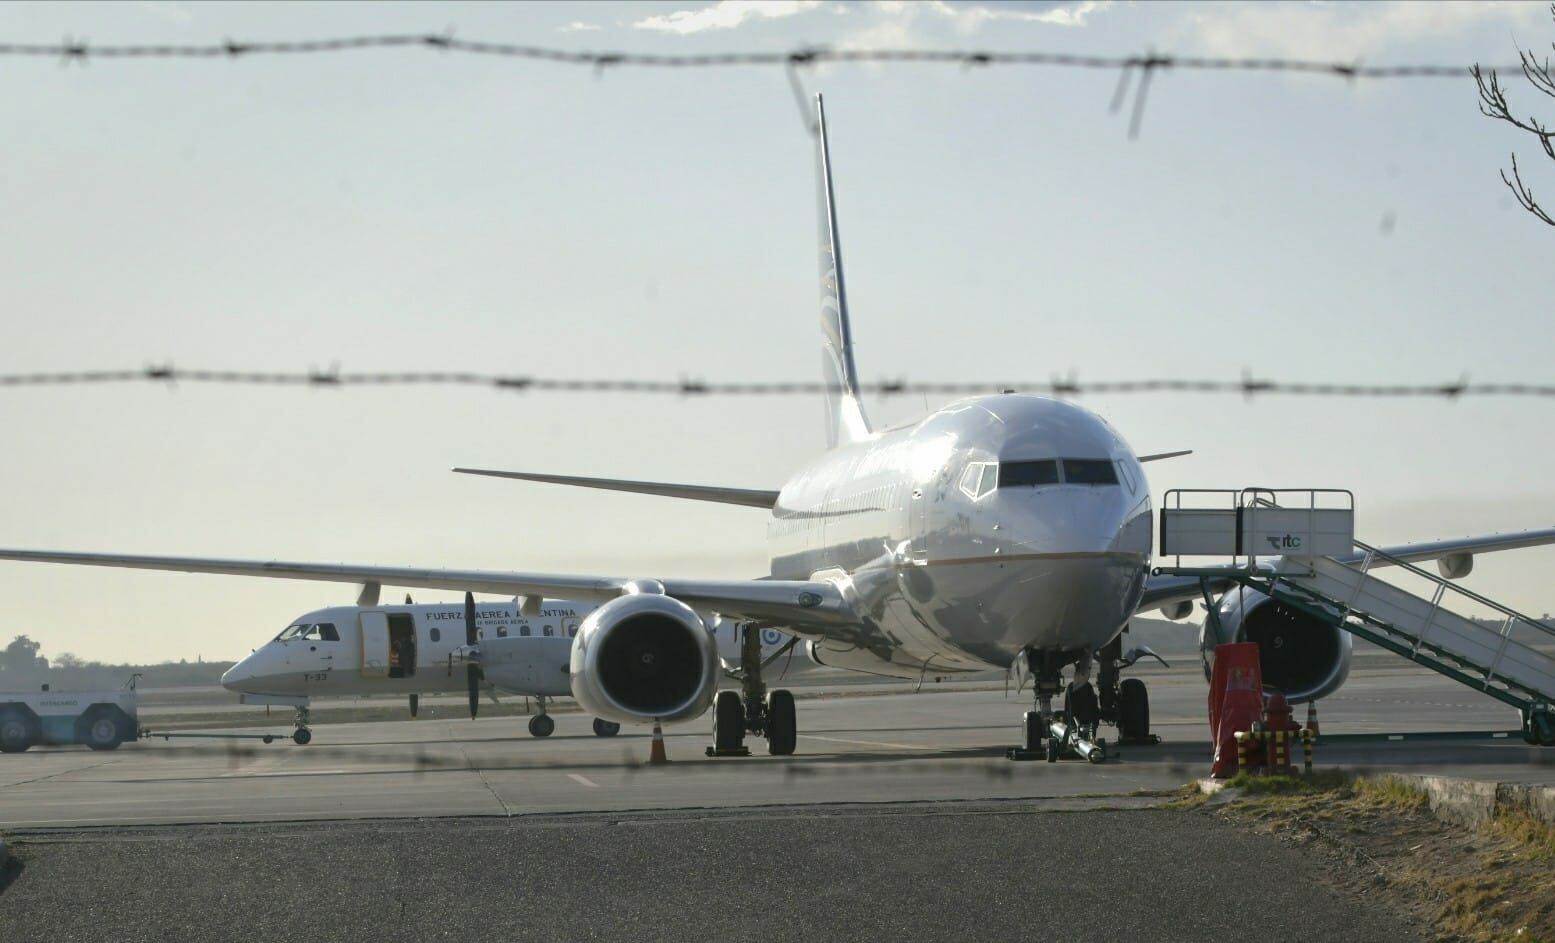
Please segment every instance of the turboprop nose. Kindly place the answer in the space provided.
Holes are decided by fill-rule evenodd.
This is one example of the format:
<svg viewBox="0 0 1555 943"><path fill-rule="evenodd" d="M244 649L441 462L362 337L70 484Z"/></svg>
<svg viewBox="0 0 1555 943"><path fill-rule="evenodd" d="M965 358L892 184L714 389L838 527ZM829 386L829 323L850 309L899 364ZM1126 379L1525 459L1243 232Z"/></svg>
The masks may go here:
<svg viewBox="0 0 1555 943"><path fill-rule="evenodd" d="M220 683L226 689L238 692L252 692L252 684L257 674L255 662L255 655L251 654L230 668L221 676Z"/></svg>

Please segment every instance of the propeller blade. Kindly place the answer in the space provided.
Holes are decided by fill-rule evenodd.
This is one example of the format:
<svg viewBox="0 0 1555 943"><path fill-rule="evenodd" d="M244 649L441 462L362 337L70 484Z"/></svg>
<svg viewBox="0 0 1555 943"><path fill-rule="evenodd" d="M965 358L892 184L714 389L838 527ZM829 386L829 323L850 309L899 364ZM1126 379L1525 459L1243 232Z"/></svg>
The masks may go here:
<svg viewBox="0 0 1555 943"><path fill-rule="evenodd" d="M477 665L472 664L467 667L468 695L469 712L472 720L477 717L479 702L479 686L482 675L481 670Z"/></svg>
<svg viewBox="0 0 1555 943"><path fill-rule="evenodd" d="M466 644L473 647L477 642L476 610L472 592L467 592L464 601L464 617L466 632Z"/></svg>
<svg viewBox="0 0 1555 943"><path fill-rule="evenodd" d="M474 663L467 665L467 683L469 710L471 719L475 719L478 713L479 697L479 687L482 676L481 668ZM467 592L464 601L464 618L466 629L466 645L473 647L477 642L476 610L472 592Z"/></svg>

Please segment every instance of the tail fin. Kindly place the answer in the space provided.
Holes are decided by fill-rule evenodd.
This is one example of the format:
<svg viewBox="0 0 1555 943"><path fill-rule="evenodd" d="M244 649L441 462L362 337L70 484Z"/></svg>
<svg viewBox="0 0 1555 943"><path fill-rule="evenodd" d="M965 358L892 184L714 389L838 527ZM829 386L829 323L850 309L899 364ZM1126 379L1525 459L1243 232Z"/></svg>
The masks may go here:
<svg viewBox="0 0 1555 943"><path fill-rule="evenodd" d="M816 94L818 152L817 156L820 239L821 321L823 337L823 379L827 386L826 413L829 448L866 439L871 432L860 401L858 375L854 360L839 241L826 125L822 97Z"/></svg>

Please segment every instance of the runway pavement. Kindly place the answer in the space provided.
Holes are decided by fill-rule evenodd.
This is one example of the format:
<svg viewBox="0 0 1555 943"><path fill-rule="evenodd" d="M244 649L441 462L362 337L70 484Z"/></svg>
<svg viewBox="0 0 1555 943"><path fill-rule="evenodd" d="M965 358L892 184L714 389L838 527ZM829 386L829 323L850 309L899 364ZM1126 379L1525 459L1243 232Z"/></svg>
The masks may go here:
<svg viewBox="0 0 1555 943"><path fill-rule="evenodd" d="M748 759L712 759L702 755L709 740L707 719L666 730L670 766L647 768L648 734L640 729L607 740L593 736L585 715L558 714L556 735L541 741L528 736L523 717L348 724L316 727L312 746L250 741L149 741L101 754L81 748L48 748L0 757L0 835L32 828L202 822L249 822L388 817L505 816L603 811L781 805L1074 797L1168 791L1207 771L1209 757L1203 678L1194 664L1138 672L1150 685L1154 723L1162 745L1115 749L1108 762L1012 763L1001 752L1014 741L1028 696L932 684L921 693L804 697L799 702L800 741L795 757L766 757L759 739ZM1346 689L1321 704L1324 733L1512 728L1518 723L1514 711L1415 668L1356 672ZM1390 768L1500 780L1555 782L1555 750L1527 747L1519 741L1441 743L1320 744L1317 764Z"/></svg>

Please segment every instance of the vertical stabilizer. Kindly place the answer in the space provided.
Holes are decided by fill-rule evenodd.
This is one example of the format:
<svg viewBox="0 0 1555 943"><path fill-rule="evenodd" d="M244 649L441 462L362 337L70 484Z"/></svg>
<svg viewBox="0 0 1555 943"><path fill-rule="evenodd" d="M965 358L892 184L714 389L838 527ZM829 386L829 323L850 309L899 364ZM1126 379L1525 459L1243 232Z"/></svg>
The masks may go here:
<svg viewBox="0 0 1555 943"><path fill-rule="evenodd" d="M823 379L826 385L826 417L829 448L868 438L869 427L862 408L844 282L826 124L822 99L819 93L816 97L817 123L817 158L820 241L821 308Z"/></svg>

